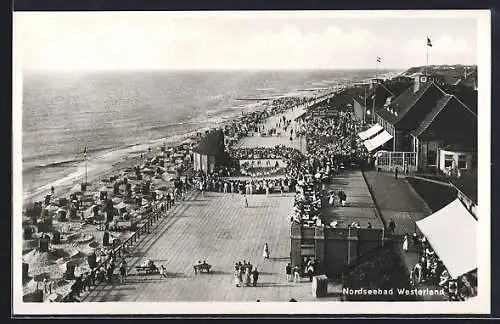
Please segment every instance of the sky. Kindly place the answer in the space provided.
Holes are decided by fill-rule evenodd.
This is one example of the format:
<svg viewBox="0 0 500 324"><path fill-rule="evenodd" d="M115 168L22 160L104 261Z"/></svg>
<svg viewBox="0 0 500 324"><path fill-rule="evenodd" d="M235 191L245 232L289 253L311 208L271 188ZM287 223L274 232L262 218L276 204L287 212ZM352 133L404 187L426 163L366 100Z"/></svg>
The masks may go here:
<svg viewBox="0 0 500 324"><path fill-rule="evenodd" d="M23 70L123 70L156 69L375 69L377 55L383 59L377 68L384 69L401 69L426 64L427 50L429 50L429 64L477 64L478 38L478 13L464 12L445 13L441 12L386 12L384 17L380 12L340 12L336 11L306 12L289 11L285 12L91 12L80 13L74 12L43 13L29 12L14 12L14 60L21 64ZM432 48L426 46L427 35L432 40Z"/></svg>

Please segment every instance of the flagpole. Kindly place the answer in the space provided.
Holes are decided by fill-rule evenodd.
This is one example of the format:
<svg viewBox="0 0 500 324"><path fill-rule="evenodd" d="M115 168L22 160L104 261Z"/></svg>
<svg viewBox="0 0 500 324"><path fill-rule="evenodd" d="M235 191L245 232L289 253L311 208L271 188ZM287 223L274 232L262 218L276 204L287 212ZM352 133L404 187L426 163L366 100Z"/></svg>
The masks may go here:
<svg viewBox="0 0 500 324"><path fill-rule="evenodd" d="M363 124L367 123L366 122L366 117L367 95L367 87L365 86L364 88L365 92L364 99L364 103L363 120Z"/></svg>
<svg viewBox="0 0 500 324"><path fill-rule="evenodd" d="M426 60L425 75L427 75L428 66L429 58L429 46L427 42L426 47Z"/></svg>

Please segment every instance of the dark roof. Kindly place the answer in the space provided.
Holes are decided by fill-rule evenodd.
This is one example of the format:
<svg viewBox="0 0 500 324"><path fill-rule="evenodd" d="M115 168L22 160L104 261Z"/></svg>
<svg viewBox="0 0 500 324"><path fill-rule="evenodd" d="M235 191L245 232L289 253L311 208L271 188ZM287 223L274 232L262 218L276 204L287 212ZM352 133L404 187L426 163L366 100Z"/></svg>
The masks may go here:
<svg viewBox="0 0 500 324"><path fill-rule="evenodd" d="M214 130L203 136L198 145L193 148L193 151L202 154L206 155L215 156L222 154L224 151L224 136L222 130Z"/></svg>
<svg viewBox="0 0 500 324"><path fill-rule="evenodd" d="M477 114L478 96L478 92L472 88L462 83L455 85L445 85L440 87L447 93L452 94L461 101L475 113Z"/></svg>
<svg viewBox="0 0 500 324"><path fill-rule="evenodd" d="M462 135L466 135L472 139L474 136L470 132L472 128L467 127L477 123L477 115L472 111L453 95L449 94L445 94L440 100L438 100L431 112L427 115L417 128L409 132L413 135L417 137L421 136L425 132L426 132L441 112L445 109L452 110L452 112L448 114L450 118L445 118L447 123L452 125L451 132L456 134L458 139ZM437 128L441 128L441 132L437 132L442 135L445 131L445 128L450 128L448 127L438 127L433 127L435 131ZM461 132L457 132L456 128L458 124L462 128ZM473 133L477 130L477 127L473 128ZM431 130L427 135L435 132Z"/></svg>
<svg viewBox="0 0 500 324"><path fill-rule="evenodd" d="M418 128L410 132L413 135L417 137L421 135L430 125L434 120L436 117L448 103L453 97L452 95L446 94L437 102L434 108L426 117L422 122Z"/></svg>
<svg viewBox="0 0 500 324"><path fill-rule="evenodd" d="M478 186L477 179L477 169L474 169L464 174L459 178L455 178L449 181L451 184L456 187L459 191L463 193L477 205L477 190Z"/></svg>
<svg viewBox="0 0 500 324"><path fill-rule="evenodd" d="M367 96L366 104L368 108L372 108L375 105L375 109L376 111L382 108L386 102L387 98L392 97L397 97L410 87L411 87L411 82L402 82L389 80L382 83L377 84L375 87L368 89L366 94ZM364 89L362 89L363 93L358 95L360 98L359 102L364 104ZM373 102L375 99L375 104Z"/></svg>
<svg viewBox="0 0 500 324"><path fill-rule="evenodd" d="M422 98L427 96L431 93L430 89L437 86L432 82L421 85L418 91L414 93L414 87L410 87L399 96L393 100L388 108L392 109L392 110L398 114L392 113L385 108L377 112L383 119L390 123L394 125L401 121L404 117L415 105L419 104ZM442 95L435 98L435 101L439 100L442 96Z"/></svg>

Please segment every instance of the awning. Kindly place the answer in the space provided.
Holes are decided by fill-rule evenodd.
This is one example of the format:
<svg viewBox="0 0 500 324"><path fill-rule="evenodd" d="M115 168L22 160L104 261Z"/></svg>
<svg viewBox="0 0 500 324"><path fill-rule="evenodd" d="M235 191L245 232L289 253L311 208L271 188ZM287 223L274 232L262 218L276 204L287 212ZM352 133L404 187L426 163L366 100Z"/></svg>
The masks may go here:
<svg viewBox="0 0 500 324"><path fill-rule="evenodd" d="M460 200L456 199L453 202L429 216L421 220L416 222L417 225L445 266L452 277L456 278L477 268L477 222L474 218L463 205Z"/></svg>
<svg viewBox="0 0 500 324"><path fill-rule="evenodd" d="M358 134L361 139L364 140L365 140L375 135L381 130L383 129L382 125L381 127L378 123L376 124L370 128Z"/></svg>
<svg viewBox="0 0 500 324"><path fill-rule="evenodd" d="M364 141L363 143L369 152L370 152L377 148L381 146L394 137L388 133L388 132L384 130L383 132L371 139Z"/></svg>

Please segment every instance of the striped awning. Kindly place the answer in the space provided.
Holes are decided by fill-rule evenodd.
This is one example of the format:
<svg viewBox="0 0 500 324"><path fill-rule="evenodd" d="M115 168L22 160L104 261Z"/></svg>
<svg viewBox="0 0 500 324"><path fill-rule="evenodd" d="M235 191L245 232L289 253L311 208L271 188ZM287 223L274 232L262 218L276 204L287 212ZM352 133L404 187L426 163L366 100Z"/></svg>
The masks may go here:
<svg viewBox="0 0 500 324"><path fill-rule="evenodd" d="M393 138L393 136L386 131L385 130L373 138L365 141L363 143L369 152L370 152L385 144L387 142Z"/></svg>

